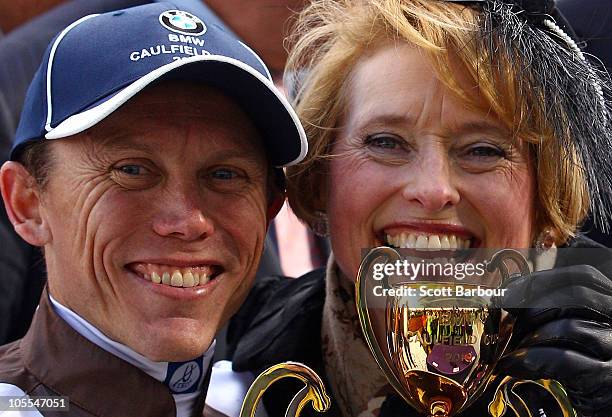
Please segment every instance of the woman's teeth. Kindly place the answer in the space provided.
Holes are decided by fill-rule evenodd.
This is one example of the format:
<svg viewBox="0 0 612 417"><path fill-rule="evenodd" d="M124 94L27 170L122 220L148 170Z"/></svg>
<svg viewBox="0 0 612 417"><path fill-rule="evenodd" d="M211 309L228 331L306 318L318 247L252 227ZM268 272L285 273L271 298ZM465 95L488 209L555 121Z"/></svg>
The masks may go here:
<svg viewBox="0 0 612 417"><path fill-rule="evenodd" d="M427 249L466 249L470 247L471 243L471 239L463 239L453 235L427 235L408 233L402 233L394 236L387 234L386 239L387 243L392 246L398 248Z"/></svg>

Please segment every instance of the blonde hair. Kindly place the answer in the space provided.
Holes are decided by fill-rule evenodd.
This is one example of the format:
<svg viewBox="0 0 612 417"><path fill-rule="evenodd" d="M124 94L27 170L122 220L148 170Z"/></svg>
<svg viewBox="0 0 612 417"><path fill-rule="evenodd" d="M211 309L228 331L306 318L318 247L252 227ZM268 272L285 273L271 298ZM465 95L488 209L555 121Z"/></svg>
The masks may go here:
<svg viewBox="0 0 612 417"><path fill-rule="evenodd" d="M563 243L575 233L577 227L586 217L589 206L589 197L580 159L574 148L558 149L541 97L524 86L520 80L527 65L495 51L495 39L485 39L479 28L480 12L467 6L449 2L425 0L315 0L299 14L290 42L291 46L285 78L297 80L296 107L309 139L309 153L303 162L288 169L288 194L290 205L298 217L310 225L316 220L316 212L325 208L327 164L337 127L346 105L348 85L352 67L366 52L384 41L404 41L421 48L428 54L439 78L470 107L479 107L473 91L465 91L454 76L458 66L450 60L456 58L460 70L471 78L478 87L479 97L516 137L528 143L535 160L537 195L534 232L539 232L548 227L553 229L557 244Z"/></svg>

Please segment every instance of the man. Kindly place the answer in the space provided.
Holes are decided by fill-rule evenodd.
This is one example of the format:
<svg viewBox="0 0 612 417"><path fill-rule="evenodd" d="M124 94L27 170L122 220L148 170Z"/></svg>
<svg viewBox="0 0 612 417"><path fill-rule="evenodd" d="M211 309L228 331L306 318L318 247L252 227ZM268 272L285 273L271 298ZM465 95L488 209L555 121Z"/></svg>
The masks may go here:
<svg viewBox="0 0 612 417"><path fill-rule="evenodd" d="M0 348L0 395L28 395L33 399L45 395L69 397L69 416L200 416L208 386L214 334L237 309L250 288L263 247L266 229L282 203L283 174L279 167L301 161L307 150L305 135L291 107L273 85L267 69L253 51L205 18L167 4L158 3L83 18L69 26L53 40L29 89L9 162L0 169L1 192L12 224L23 239L44 249L49 281L31 327L24 339Z"/></svg>
<svg viewBox="0 0 612 417"><path fill-rule="evenodd" d="M86 15L111 11L156 2L156 0L74 0L59 5L19 26L0 41L0 139L1 165L8 157L28 86L41 61L46 48L53 37L69 24ZM0 313L0 344L9 343L24 336L29 326L46 280L43 257L40 249L26 243L15 233L0 199L0 240L3 244L3 249L0 253ZM289 7L295 0L276 0L272 8L269 0L259 0L243 3L243 7L224 8L226 0L174 0L175 9L185 8L207 16L207 21L222 26L229 32L244 35L242 39L258 53L274 74L275 65L281 72L284 64L285 51L282 47L282 33L270 37L270 32L282 25L290 13ZM273 222L269 229L256 278L272 275L282 275L278 252L274 240L276 235ZM225 333L223 329L216 338L215 358L229 358L225 347ZM217 17L218 11L223 13L222 19Z"/></svg>

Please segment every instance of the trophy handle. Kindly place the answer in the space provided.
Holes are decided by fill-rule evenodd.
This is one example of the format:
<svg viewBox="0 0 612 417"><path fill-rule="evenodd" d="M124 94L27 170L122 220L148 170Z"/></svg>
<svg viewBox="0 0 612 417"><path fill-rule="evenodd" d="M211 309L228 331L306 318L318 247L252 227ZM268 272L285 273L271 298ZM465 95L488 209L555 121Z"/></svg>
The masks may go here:
<svg viewBox="0 0 612 417"><path fill-rule="evenodd" d="M489 414L493 417L504 417L509 409L518 417L539 417L543 415L550 417L575 417L577 416L562 385L556 380L543 379L535 380L523 380L510 377L505 377L496 390L492 401L489 405ZM529 408L523 398L516 392L515 388L526 384L534 384L545 390L554 400L558 408L556 412L540 409L533 412ZM545 411L544 415L541 411Z"/></svg>
<svg viewBox="0 0 612 417"><path fill-rule="evenodd" d="M493 272L498 268L504 282L511 278L506 261L514 261L520 272L520 276L532 273L531 272L529 265L526 259L519 251L512 249L504 249L495 253L487 265L487 269L489 272Z"/></svg>
<svg viewBox="0 0 612 417"><path fill-rule="evenodd" d="M372 249L369 251L361 263L359 269L355 285L355 294L357 311L361 327L367 344L377 363L394 389L403 396L405 400L410 403L403 395L404 390L402 385L395 374L391 371L392 367L376 342L366 301L366 294L367 290L366 285L367 280L362 278L371 267L376 260L383 256L387 258L387 262L397 260L401 260L401 256L395 249L383 246ZM385 286L387 285L387 276L383 278Z"/></svg>
<svg viewBox="0 0 612 417"><path fill-rule="evenodd" d="M302 410L308 402L312 402L312 407L318 412L324 412L328 410L332 402L326 392L325 387L320 377L311 369L305 365L295 362L285 362L273 366L262 372L254 381L251 385L244 399L240 413L240 417L254 417L258 405L265 391L273 384L280 379L290 377L298 379L307 384L304 388L298 392L291 402L286 413L286 417L299 417Z"/></svg>

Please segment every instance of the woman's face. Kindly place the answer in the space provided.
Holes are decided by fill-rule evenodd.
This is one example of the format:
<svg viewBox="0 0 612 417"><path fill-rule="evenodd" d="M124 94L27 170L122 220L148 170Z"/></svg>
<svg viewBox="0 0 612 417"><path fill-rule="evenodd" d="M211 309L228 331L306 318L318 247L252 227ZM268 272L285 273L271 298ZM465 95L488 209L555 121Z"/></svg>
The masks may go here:
<svg viewBox="0 0 612 417"><path fill-rule="evenodd" d="M526 146L513 142L507 128L491 114L470 109L438 79L426 55L420 50L407 44L399 43L384 46L359 61L351 75L346 109L333 149L335 158L331 158L327 202L332 248L342 272L348 277L355 279L361 258L361 249L388 243L396 247L429 248L477 247L496 248L528 248L532 240L535 180Z"/></svg>

